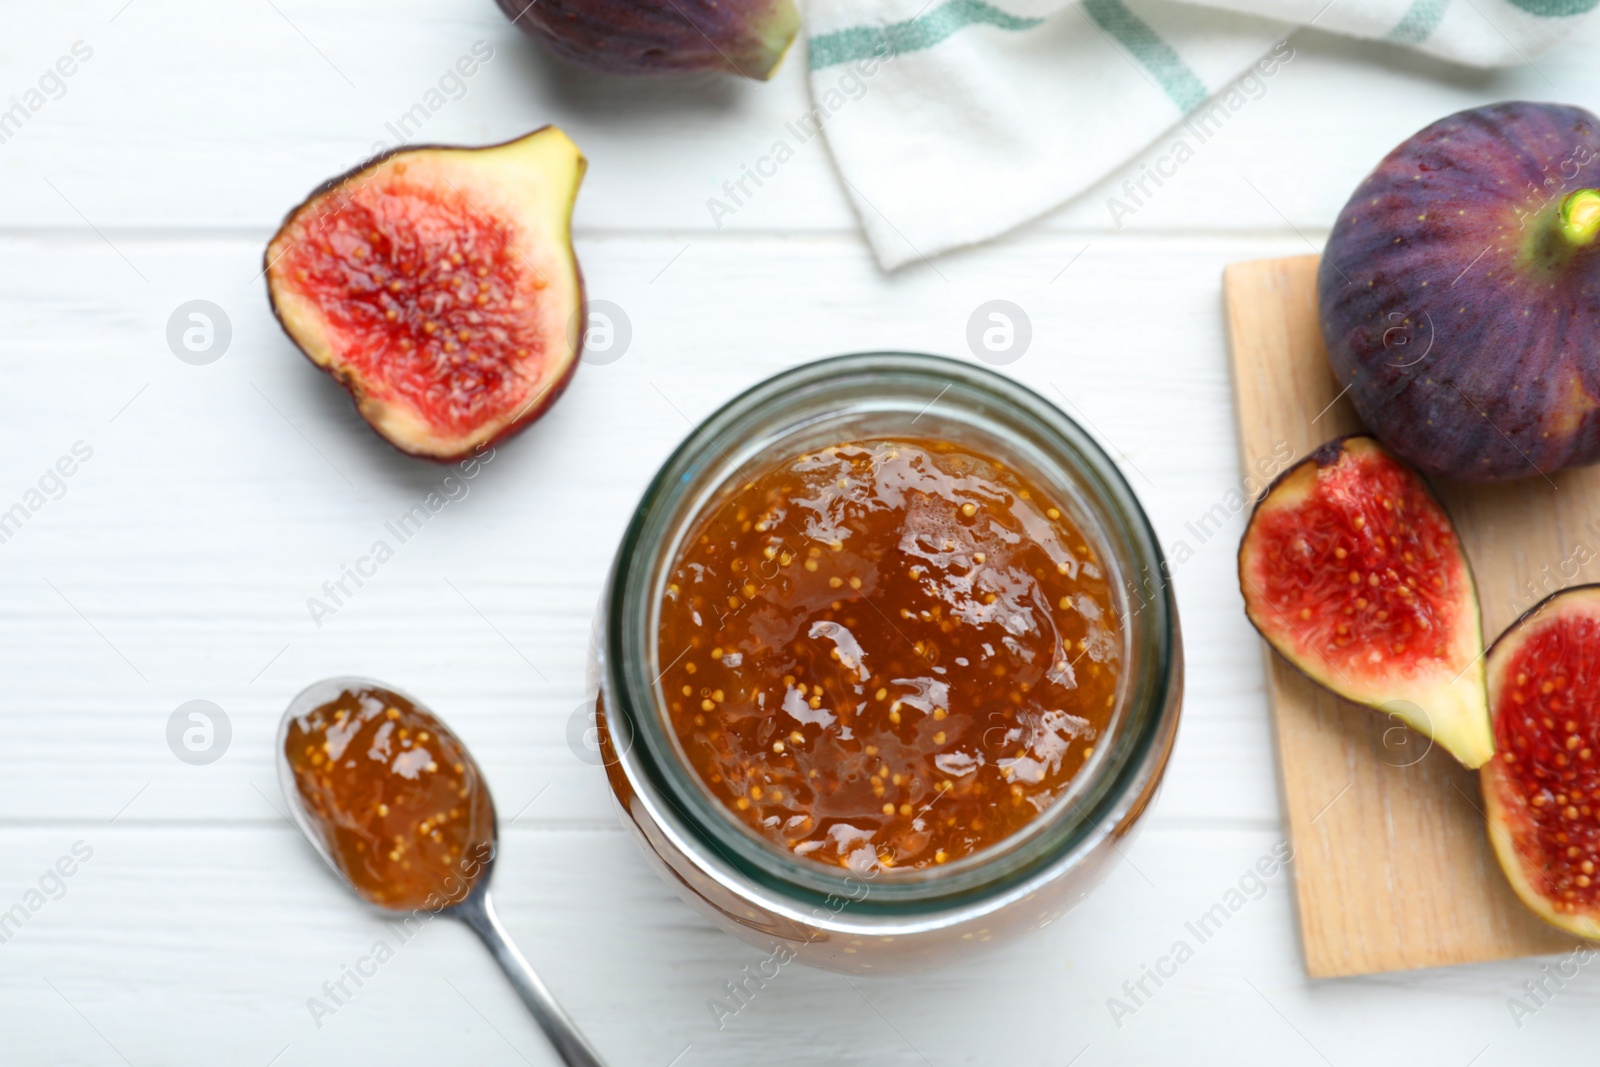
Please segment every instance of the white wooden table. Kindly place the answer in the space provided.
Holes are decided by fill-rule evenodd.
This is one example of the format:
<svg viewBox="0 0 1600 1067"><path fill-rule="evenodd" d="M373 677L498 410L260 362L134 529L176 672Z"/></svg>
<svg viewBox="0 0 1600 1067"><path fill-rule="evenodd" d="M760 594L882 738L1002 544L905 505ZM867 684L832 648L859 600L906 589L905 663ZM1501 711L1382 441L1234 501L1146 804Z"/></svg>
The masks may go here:
<svg viewBox="0 0 1600 1067"><path fill-rule="evenodd" d="M1534 97L1600 106L1599 26L1521 71L1471 74L1388 48L1301 33L1293 60L1119 230L1105 200L1161 146L1072 205L1006 240L887 277L872 266L820 142L811 143L719 231L704 202L808 105L799 62L765 86L712 77L668 83L601 79L557 65L511 30L489 0L76 0L9 6L0 40L0 88L9 107L81 39L93 54L0 148L0 510L11 507L81 440L93 453L0 549L0 909L41 904L0 947L0 1060L7 1064L547 1064L552 1058L508 987L466 930L438 922L406 944L319 1026L306 1003L391 933L334 882L285 819L271 761L271 734L289 696L318 676L366 673L412 689L448 717L484 763L506 826L496 889L504 919L552 988L617 1067L718 1064L1036 1065L1190 1062L1514 1064L1566 1057L1593 1045L1596 980L1585 972L1518 1027L1506 1003L1546 960L1312 984L1302 974L1288 875L1279 875L1132 1014L1114 1022L1106 1002L1170 948L1282 835L1258 642L1243 616L1232 573L1241 517L1203 543L1189 526L1239 483L1218 284L1225 262L1316 249L1355 182L1397 141L1443 113L1493 99ZM706 1002L760 954L709 927L652 875L614 818L600 773L568 748L591 616L616 539L649 474L695 421L738 390L793 363L846 351L896 347L965 356L968 314L989 298L1015 300L1032 318L1033 347L1008 370L1077 413L1119 459L1169 547L1184 538L1195 554L1176 574L1188 642L1188 704L1164 794L1124 865L1083 907L1033 940L953 971L855 982L792 966L719 1032ZM279 332L258 277L262 247L282 214L320 180L360 160L477 40L495 55L419 132L424 141L490 143L552 121L568 130L591 160L575 224L590 295L625 309L633 341L617 362L582 367L569 393L319 629L305 603L445 473L390 451ZM215 302L231 321L231 346L209 366L177 360L164 337L170 314L192 298ZM168 749L168 717L194 698L223 707L233 734L222 759L193 767ZM59 883L44 874L78 842L93 855Z"/></svg>

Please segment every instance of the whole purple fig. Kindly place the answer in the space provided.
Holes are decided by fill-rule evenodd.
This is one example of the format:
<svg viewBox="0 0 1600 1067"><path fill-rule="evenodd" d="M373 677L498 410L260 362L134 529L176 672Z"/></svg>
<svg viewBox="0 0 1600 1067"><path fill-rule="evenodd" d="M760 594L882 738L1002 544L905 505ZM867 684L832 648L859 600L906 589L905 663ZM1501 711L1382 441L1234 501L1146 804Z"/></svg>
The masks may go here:
<svg viewBox="0 0 1600 1067"><path fill-rule="evenodd" d="M1392 450L1429 474L1483 482L1543 474L1600 460L1600 188L1600 120L1583 108L1513 101L1464 111L1431 124L1395 148L1362 183L1341 212L1327 243L1318 278L1321 326L1332 368L1364 422Z"/></svg>
<svg viewBox="0 0 1600 1067"><path fill-rule="evenodd" d="M500 7L518 26L567 59L601 71L621 74L718 70L761 80L770 78L799 30L800 19L792 0L497 0Z"/></svg>

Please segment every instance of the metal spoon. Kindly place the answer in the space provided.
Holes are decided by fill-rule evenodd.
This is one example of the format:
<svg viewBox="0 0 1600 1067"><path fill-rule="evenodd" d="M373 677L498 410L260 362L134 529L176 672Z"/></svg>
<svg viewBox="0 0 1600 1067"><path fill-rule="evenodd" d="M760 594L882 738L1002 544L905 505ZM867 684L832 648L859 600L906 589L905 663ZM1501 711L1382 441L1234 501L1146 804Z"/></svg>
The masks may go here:
<svg viewBox="0 0 1600 1067"><path fill-rule="evenodd" d="M494 850L466 898L438 912L461 920L477 934L494 957L561 1059L570 1067L604 1067L603 1061L543 984L500 923L488 891L494 859L498 854L498 824L497 815L490 836ZM366 678L336 677L316 682L297 695L286 709L277 734L275 759L281 787L295 823L331 870L349 883L307 810L284 746L292 721L336 699L346 690L385 689L409 700L417 709L433 715L426 705L393 686Z"/></svg>

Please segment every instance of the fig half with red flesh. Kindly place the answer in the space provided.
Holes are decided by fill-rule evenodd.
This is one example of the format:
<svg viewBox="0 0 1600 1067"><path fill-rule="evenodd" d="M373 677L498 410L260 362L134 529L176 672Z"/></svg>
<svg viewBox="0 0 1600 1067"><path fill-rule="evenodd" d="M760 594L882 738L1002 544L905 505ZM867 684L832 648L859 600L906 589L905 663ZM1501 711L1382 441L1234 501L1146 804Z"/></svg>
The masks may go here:
<svg viewBox="0 0 1600 1067"><path fill-rule="evenodd" d="M271 306L287 333L310 359L348 389L365 419L400 451L440 461L454 461L533 422L559 396L578 364L583 287L569 232L572 207L586 164L576 147L559 128L547 127L519 139L485 148L416 147L385 154L322 186L290 214L266 250L266 272Z"/></svg>
<svg viewBox="0 0 1600 1067"><path fill-rule="evenodd" d="M1452 521L1421 477L1367 435L1332 440L1278 478L1255 507L1239 550L1239 576L1248 616L1265 639L1296 668L1345 699L1387 712L1433 739L1467 767L1478 768L1494 754L1484 680L1482 627L1473 577Z"/></svg>
<svg viewBox="0 0 1600 1067"><path fill-rule="evenodd" d="M1600 719L1600 586L1585 585L1558 592L1527 613L1498 639L1488 654L1488 685L1498 754L1482 768L1481 777L1490 839L1502 868L1519 897L1540 917L1579 936L1600 940Z"/></svg>

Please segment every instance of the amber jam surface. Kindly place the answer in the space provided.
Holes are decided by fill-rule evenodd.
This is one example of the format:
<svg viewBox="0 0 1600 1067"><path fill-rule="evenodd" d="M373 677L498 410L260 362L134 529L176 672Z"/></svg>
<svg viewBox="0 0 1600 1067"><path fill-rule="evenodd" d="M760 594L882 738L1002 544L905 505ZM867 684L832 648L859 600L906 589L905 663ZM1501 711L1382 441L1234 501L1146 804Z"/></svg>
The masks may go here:
<svg viewBox="0 0 1600 1067"><path fill-rule="evenodd" d="M393 162L368 181L332 191L292 222L280 273L319 308L338 338L341 354L369 381L382 381L437 427L455 431L474 426L482 411L520 403L526 379L537 378L546 343L529 302L546 283L514 245L511 226L470 203L465 195L408 183L405 162Z"/></svg>
<svg viewBox="0 0 1600 1067"><path fill-rule="evenodd" d="M490 793L471 755L442 722L398 693L374 687L346 689L335 698L290 722L284 746L308 818L317 824L337 866L362 897L385 908L436 910L463 900L485 870L494 848L494 817Z"/></svg>
<svg viewBox="0 0 1600 1067"><path fill-rule="evenodd" d="M1121 624L1098 552L1050 495L1002 462L941 440L871 438L791 456L718 496L686 538L668 578L657 631L661 681L672 727L693 769L713 796L755 831L798 857L853 869L921 868L958 860L1014 834L1052 805L1087 761L1114 711L1122 656Z"/></svg>

